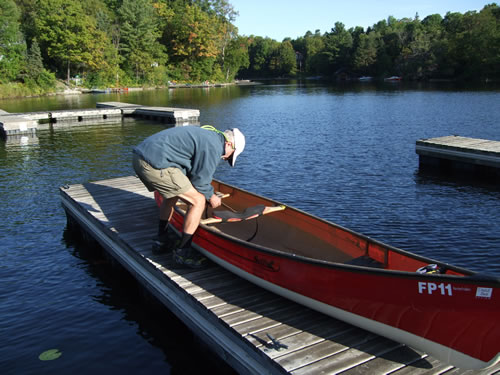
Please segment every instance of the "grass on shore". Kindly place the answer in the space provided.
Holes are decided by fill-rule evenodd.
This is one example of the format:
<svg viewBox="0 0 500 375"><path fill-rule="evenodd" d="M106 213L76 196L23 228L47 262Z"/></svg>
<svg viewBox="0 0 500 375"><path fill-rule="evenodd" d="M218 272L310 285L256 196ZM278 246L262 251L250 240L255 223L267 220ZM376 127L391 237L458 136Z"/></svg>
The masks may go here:
<svg viewBox="0 0 500 375"><path fill-rule="evenodd" d="M0 99L14 98L23 97L38 96L50 93L54 93L58 91L58 87L52 87L48 89L43 88L38 86L31 86L18 82L12 82L8 83L0 84Z"/></svg>

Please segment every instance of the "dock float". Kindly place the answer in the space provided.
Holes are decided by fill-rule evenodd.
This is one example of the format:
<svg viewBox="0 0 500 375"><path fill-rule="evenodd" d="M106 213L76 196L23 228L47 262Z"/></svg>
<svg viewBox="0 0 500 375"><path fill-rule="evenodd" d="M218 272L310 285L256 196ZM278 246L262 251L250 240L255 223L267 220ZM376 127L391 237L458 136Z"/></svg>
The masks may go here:
<svg viewBox="0 0 500 375"><path fill-rule="evenodd" d="M97 123L121 122L123 117L128 116L145 118L176 125L195 124L199 124L200 111L196 109L192 109L165 107L156 107L146 106L128 103L114 102L96 103L96 109L85 109L63 110L21 113L10 113L0 110L0 137L5 138L8 136L32 134L39 130L47 129L56 124L68 126Z"/></svg>
<svg viewBox="0 0 500 375"><path fill-rule="evenodd" d="M314 311L262 289L212 263L200 270L181 268L173 263L171 254L154 255L151 250L151 240L156 233L158 209L153 196L135 175L106 180L60 187L61 203L66 213L69 227L75 226L95 240L145 288L181 320L224 361L240 374L322 374L326 373L365 374L479 374L490 375L500 371L500 365L481 371L462 370L443 363L421 352Z"/></svg>
<svg viewBox="0 0 500 375"><path fill-rule="evenodd" d="M486 173L500 177L500 142L491 140L462 137L453 135L435 138L418 140L416 143L416 152L419 156L419 162L421 166L426 166L437 167L441 169L468 171Z"/></svg>

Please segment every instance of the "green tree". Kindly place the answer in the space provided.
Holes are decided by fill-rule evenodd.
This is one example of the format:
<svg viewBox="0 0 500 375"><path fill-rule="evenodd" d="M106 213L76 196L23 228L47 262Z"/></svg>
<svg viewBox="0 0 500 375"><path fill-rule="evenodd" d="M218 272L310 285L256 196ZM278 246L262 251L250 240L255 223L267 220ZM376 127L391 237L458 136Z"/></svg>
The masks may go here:
<svg viewBox="0 0 500 375"><path fill-rule="evenodd" d="M20 13L16 5L13 0L0 0L0 82L6 82L14 80L17 78L23 66L26 49L26 45L22 34L20 30Z"/></svg>
<svg viewBox="0 0 500 375"><path fill-rule="evenodd" d="M324 57L326 57L328 62L328 71L323 73L332 73L341 68L349 68L351 60L351 52L353 41L351 33L347 30L345 28L344 24L340 22L336 22L330 33L326 33L325 38L325 52Z"/></svg>
<svg viewBox="0 0 500 375"><path fill-rule="evenodd" d="M24 82L30 87L35 90L39 88L45 91L54 87L56 80L54 74L45 69L40 48L36 39L34 39L27 55L25 72L22 75Z"/></svg>
<svg viewBox="0 0 500 375"><path fill-rule="evenodd" d="M157 20L151 0L124 0L119 10L121 26L120 31L120 39L119 50L124 62L124 66L130 71L134 72L137 80L149 73L157 67L165 63L166 59L164 48L159 42L160 33L157 27Z"/></svg>
<svg viewBox="0 0 500 375"><path fill-rule="evenodd" d="M435 14L426 17L422 22L423 29L426 35L429 40L430 46L428 57L426 63L426 77L430 78L435 77L439 77L439 69L440 61L442 61L446 51L445 51L443 39L443 31L444 31L442 23L443 19L441 15Z"/></svg>
<svg viewBox="0 0 500 375"><path fill-rule="evenodd" d="M224 61L225 75L225 80L229 81L233 80L238 72L242 68L248 68L250 63L248 49L248 38L242 36L232 39L227 48L225 62Z"/></svg>
<svg viewBox="0 0 500 375"><path fill-rule="evenodd" d="M28 45L30 45L32 40L36 38L37 34L37 31L34 23L35 19L34 17L36 13L37 2L32 0L14 0L21 14L20 19L20 26L21 30L25 37Z"/></svg>
<svg viewBox="0 0 500 375"><path fill-rule="evenodd" d="M383 71L383 75L401 74L397 66L397 60L400 58L405 40L405 35L403 27L403 23L390 16L387 23L388 25L384 33L382 34L383 44L381 44L382 50L378 53L379 59L379 72Z"/></svg>
<svg viewBox="0 0 500 375"><path fill-rule="evenodd" d="M318 73L323 70L319 68L318 61L322 59L318 55L324 50L325 44L324 39L321 35L319 30L316 30L314 34L307 32L304 37L305 41L305 68L307 72L312 73Z"/></svg>
<svg viewBox="0 0 500 375"><path fill-rule="evenodd" d="M499 9L497 5L493 4L484 8L479 13L475 12L467 12L460 17L450 15L450 20L454 22L447 25L448 31L452 26L454 32L448 34L450 50L450 54L455 62L455 71L461 78L470 79L475 79L479 78L484 79L494 77L498 72L498 66L500 55L499 38L500 30Z"/></svg>
<svg viewBox="0 0 500 375"><path fill-rule="evenodd" d="M85 3L75 0L38 0L38 5L36 13L35 24L40 45L45 52L48 59L61 71L66 71L66 78L69 85L72 66L90 70L101 69L107 65L103 55L107 45L107 39L105 33L97 29L95 19L86 14L84 10Z"/></svg>
<svg viewBox="0 0 500 375"><path fill-rule="evenodd" d="M419 21L417 16L414 21L406 23L404 26L405 32L405 38L402 49L399 63L402 74L411 79L422 79L427 77L432 71L432 65L431 40L429 36L425 31L424 27Z"/></svg>
<svg viewBox="0 0 500 375"><path fill-rule="evenodd" d="M377 60L377 53L379 45L379 38L378 33L372 32L368 34L363 34L359 35L358 46L354 53L354 57L353 64L354 69L364 75L371 75L375 73L374 66Z"/></svg>
<svg viewBox="0 0 500 375"><path fill-rule="evenodd" d="M296 71L296 55L290 40L285 40L281 42L272 55L269 68L271 73L276 76L286 76L295 75Z"/></svg>
<svg viewBox="0 0 500 375"><path fill-rule="evenodd" d="M270 75L271 59L275 51L279 47L279 42L267 37L265 38L258 36L256 37L250 37L249 42L249 58L250 62L249 69L245 73L245 75L253 77L264 77Z"/></svg>
<svg viewBox="0 0 500 375"><path fill-rule="evenodd" d="M38 43L36 39L33 41L28 53L27 62L26 67L27 65L27 72L30 77L37 78L44 70L43 61L40 48Z"/></svg>

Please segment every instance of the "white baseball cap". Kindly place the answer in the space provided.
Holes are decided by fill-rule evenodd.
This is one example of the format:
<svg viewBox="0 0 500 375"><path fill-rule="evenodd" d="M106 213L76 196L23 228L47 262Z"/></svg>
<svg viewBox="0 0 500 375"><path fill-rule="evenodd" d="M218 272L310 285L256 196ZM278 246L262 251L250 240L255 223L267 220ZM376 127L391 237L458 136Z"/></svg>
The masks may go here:
<svg viewBox="0 0 500 375"><path fill-rule="evenodd" d="M233 167L234 167L238 155L242 153L245 147L245 137L242 132L238 129L237 128L233 128L231 129L227 129L232 132L233 136L233 141L234 151L233 153L228 159L229 164Z"/></svg>

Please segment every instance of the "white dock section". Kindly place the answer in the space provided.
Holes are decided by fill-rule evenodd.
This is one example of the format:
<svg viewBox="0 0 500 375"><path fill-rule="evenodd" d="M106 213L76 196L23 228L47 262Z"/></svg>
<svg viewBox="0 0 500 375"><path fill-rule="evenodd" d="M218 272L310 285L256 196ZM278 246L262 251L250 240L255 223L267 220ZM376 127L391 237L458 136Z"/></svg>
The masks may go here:
<svg viewBox="0 0 500 375"><path fill-rule="evenodd" d="M200 111L195 109L176 108L168 107L152 107L128 103L114 102L103 102L96 105L97 109L85 109L63 110L47 111L23 113L10 113L0 110L0 136L4 138L13 135L20 135L34 133L38 130L50 128L53 124L76 125L93 123L116 122L122 121L123 116L129 116L146 118L177 125L192 124L199 124Z"/></svg>
<svg viewBox="0 0 500 375"><path fill-rule="evenodd" d="M119 178L64 187L60 189L62 204L67 214L69 224L77 224L93 238L161 302L174 313L218 355L240 374L334 374L342 372L348 374L447 374L488 375L498 373L500 365L484 371L470 371L460 370L403 345L326 316L266 291L234 275L212 263L202 270L181 269L173 263L170 254L154 255L151 250L151 240L156 233L158 209L152 195L135 176Z"/></svg>
<svg viewBox="0 0 500 375"><path fill-rule="evenodd" d="M38 121L29 117L30 116L11 114L0 114L0 138L9 135L13 135L28 134L36 132L38 125Z"/></svg>
<svg viewBox="0 0 500 375"><path fill-rule="evenodd" d="M416 151L420 158L420 162L430 164L435 163L440 160L446 160L459 163L496 168L500 168L500 142L491 140L480 139L455 136L445 136L436 138L418 140L416 143Z"/></svg>
<svg viewBox="0 0 500 375"><path fill-rule="evenodd" d="M113 121L114 122L122 120L122 113L120 109L78 109L74 110L63 110L21 113L0 114L0 132L3 137L33 133L40 129L44 129L48 128L53 124L60 123L76 125L84 122L88 124L89 122L98 123Z"/></svg>

